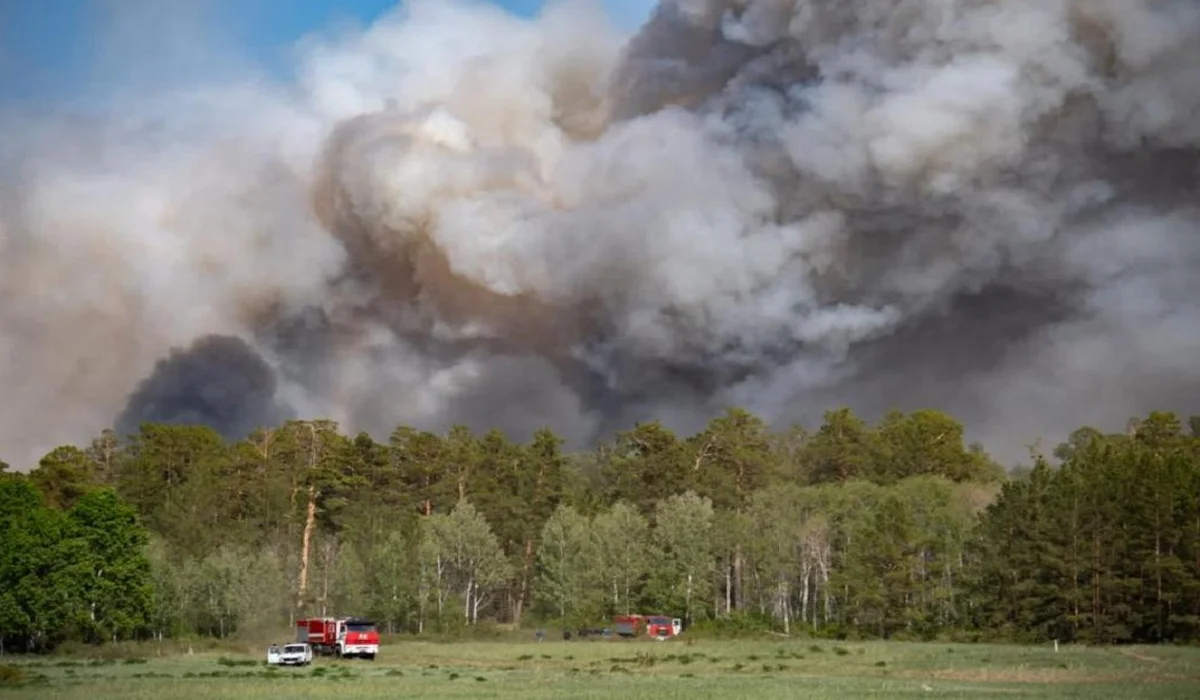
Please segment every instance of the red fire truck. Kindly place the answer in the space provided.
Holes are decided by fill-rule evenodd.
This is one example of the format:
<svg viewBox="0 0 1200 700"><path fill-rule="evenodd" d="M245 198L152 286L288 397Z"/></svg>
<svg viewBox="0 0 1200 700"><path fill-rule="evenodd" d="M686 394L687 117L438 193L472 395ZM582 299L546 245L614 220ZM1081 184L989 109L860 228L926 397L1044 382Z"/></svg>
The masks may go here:
<svg viewBox="0 0 1200 700"><path fill-rule="evenodd" d="M681 633L682 629L682 620L658 615L647 616L647 635L661 641L675 636Z"/></svg>
<svg viewBox="0 0 1200 700"><path fill-rule="evenodd" d="M640 635L644 631L645 625L645 616L636 615L618 615L613 617L613 627L616 634L622 637L635 637Z"/></svg>
<svg viewBox="0 0 1200 700"><path fill-rule="evenodd" d="M357 618L312 618L296 620L296 641L309 643L316 653L344 657L355 656L373 660L378 652L379 644L379 633L373 621Z"/></svg>
<svg viewBox="0 0 1200 700"><path fill-rule="evenodd" d="M648 636L662 641L680 634L682 630L682 623L680 619L657 615L633 615L618 615L613 618L614 631L621 637L636 637L645 632Z"/></svg>

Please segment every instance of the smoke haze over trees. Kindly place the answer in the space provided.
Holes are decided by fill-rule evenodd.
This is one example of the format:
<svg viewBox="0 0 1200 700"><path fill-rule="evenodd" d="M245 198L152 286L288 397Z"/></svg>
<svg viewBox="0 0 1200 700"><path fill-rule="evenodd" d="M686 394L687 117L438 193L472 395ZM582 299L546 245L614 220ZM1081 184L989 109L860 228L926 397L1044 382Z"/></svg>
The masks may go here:
<svg viewBox="0 0 1200 700"><path fill-rule="evenodd" d="M142 423L152 421L170 424L199 424L211 427L227 439L235 440L247 436L256 428L282 420L282 410L275 403L276 381L271 367L242 339L234 336L204 336L185 350L176 350L157 364L152 375L135 389L114 426L119 434L134 434Z"/></svg>
<svg viewBox="0 0 1200 700"><path fill-rule="evenodd" d="M892 408L935 406L956 415L1007 465L1038 435L1058 442L1079 422L1116 429L1127 414L1165 408L1182 412L1200 384L1191 351L1200 339L1197 279L1200 172L1200 6L1184 0L847 1L665 0L633 36L613 29L591 2L557 2L529 21L477 2L414 0L369 28L305 43L298 57L296 85L279 85L227 62L219 82L178 79L119 94L98 114L0 114L0 265L0 452L20 463L114 425L198 420L233 438L291 416L328 418L383 439L396 421L438 432L458 423L526 440L543 424L579 447L640 420L660 419L671 429L695 433L728 405L744 405L776 426L816 421L828 405L847 405L875 420Z"/></svg>
<svg viewBox="0 0 1200 700"><path fill-rule="evenodd" d="M30 474L0 473L0 641L7 650L45 649L65 640L276 634L297 615L369 615L386 631L422 635L467 632L498 622L569 628L608 626L614 613L658 613L682 617L693 634L738 630L835 637L1140 643L1200 642L1200 417L1186 429L1173 413L1151 413L1114 435L1086 427L1012 477L977 446L964 443L961 423L937 410L893 413L873 425L846 409L829 411L816 428L772 432L760 417L736 408L691 435L677 435L656 421L634 425L587 452L567 452L549 429L516 443L495 430L480 434L459 425L439 435L399 425L385 443L343 432L331 421L290 421L232 442L205 426L144 424L128 438L105 432L86 447L61 446L45 456Z"/></svg>

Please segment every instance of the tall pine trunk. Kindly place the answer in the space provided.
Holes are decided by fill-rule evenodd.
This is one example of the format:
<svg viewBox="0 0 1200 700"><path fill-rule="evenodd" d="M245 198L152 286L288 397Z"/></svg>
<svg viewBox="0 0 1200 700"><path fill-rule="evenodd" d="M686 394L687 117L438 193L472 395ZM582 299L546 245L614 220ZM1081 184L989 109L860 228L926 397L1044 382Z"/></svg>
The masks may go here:
<svg viewBox="0 0 1200 700"><path fill-rule="evenodd" d="M523 605L528 595L530 579L534 560L534 540L532 538L525 540L522 573L518 594L513 604L513 622L515 626L519 627L523 613Z"/></svg>
<svg viewBox="0 0 1200 700"><path fill-rule="evenodd" d="M743 609L743 557L740 545L736 548L734 555L732 583L733 585L733 598L732 602L733 608L739 611Z"/></svg>
<svg viewBox="0 0 1200 700"><path fill-rule="evenodd" d="M315 485L310 485L308 491L308 500L306 512L306 519L302 537L302 544L298 591L297 607L301 609L304 605L307 591L309 572L312 534L315 526L316 502L316 490Z"/></svg>

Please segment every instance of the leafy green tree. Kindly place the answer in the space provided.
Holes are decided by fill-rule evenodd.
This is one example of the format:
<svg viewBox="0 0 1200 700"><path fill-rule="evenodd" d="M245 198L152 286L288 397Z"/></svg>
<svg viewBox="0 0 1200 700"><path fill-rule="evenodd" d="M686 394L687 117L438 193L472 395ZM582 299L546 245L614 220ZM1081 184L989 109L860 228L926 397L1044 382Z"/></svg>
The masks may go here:
<svg viewBox="0 0 1200 700"><path fill-rule="evenodd" d="M187 629L188 612L186 583L180 563L172 557L169 544L159 535L150 534L146 551L150 567L150 581L152 592L151 610L148 623L150 632L154 638L161 642L164 638L171 637Z"/></svg>
<svg viewBox="0 0 1200 700"><path fill-rule="evenodd" d="M766 486L777 475L779 458L773 451L773 439L765 423L758 417L741 408L734 408L711 421L706 429L689 441L692 451L692 468L696 475L699 495L706 496L717 508L740 509L745 507L755 491Z"/></svg>
<svg viewBox="0 0 1200 700"><path fill-rule="evenodd" d="M281 429L289 435L285 443L289 451L280 457L289 467L294 479L293 496L301 495L304 509L297 580L296 607L300 610L307 610L313 602L310 587L313 547L319 522L331 528L338 513L348 505L347 496L360 483L357 475L352 472L352 450L338 430L338 424L329 420L289 421Z"/></svg>
<svg viewBox="0 0 1200 700"><path fill-rule="evenodd" d="M1067 461L1079 451L1095 441L1104 439L1103 433L1091 427L1082 427L1073 431L1066 442L1060 444L1053 451L1054 456L1062 461Z"/></svg>
<svg viewBox="0 0 1200 700"><path fill-rule="evenodd" d="M119 494L141 512L152 514L168 511L177 506L171 490L186 482L193 471L208 461L222 458L226 447L219 434L207 427L148 423L141 426L138 433L130 437L123 452L117 475L117 485Z"/></svg>
<svg viewBox="0 0 1200 700"><path fill-rule="evenodd" d="M444 625L449 589L447 578L448 561L444 552L438 530L447 515L440 513L429 515L420 521L417 555L418 568L416 601L417 605L417 633L423 632L427 625L432 607L436 613L435 619L439 626Z"/></svg>
<svg viewBox="0 0 1200 700"><path fill-rule="evenodd" d="M398 524L376 537L360 555L365 568L363 581L367 608L370 615L391 632L411 628L415 631L419 623L417 612L418 583L420 574L418 555L420 543L418 525L414 520L407 530Z"/></svg>
<svg viewBox="0 0 1200 700"><path fill-rule="evenodd" d="M793 597L795 585L808 585L809 581L804 579L800 566L805 560L798 550L802 526L809 514L803 506L803 495L792 488L764 489L756 494L747 515L753 537L747 537L744 545L755 580L762 582L761 607L769 607L773 615L782 622L785 634L790 633L793 617Z"/></svg>
<svg viewBox="0 0 1200 700"><path fill-rule="evenodd" d="M370 564L363 556L364 549L334 533L324 536L321 546L322 590L320 597L323 614L362 615L369 601L369 581L368 574Z"/></svg>
<svg viewBox="0 0 1200 700"><path fill-rule="evenodd" d="M808 443L806 451L813 483L838 482L872 475L876 469L876 456L878 452L874 434L866 423L846 407L824 413L824 421Z"/></svg>
<svg viewBox="0 0 1200 700"><path fill-rule="evenodd" d="M635 601L641 594L641 582L650 565L650 548L649 523L634 506L624 502L617 502L607 511L595 516L592 525L596 574L596 579L611 600L610 613L631 614L634 610Z"/></svg>
<svg viewBox="0 0 1200 700"><path fill-rule="evenodd" d="M587 603L591 569L590 562L593 548L590 534L591 522L571 505L561 505L544 525L537 557L537 588L540 600L561 619L583 623L588 612Z"/></svg>
<svg viewBox="0 0 1200 700"><path fill-rule="evenodd" d="M505 557L499 541L484 518L469 501L462 500L449 514L434 516L430 519L431 533L437 543L438 557L445 567L446 574L461 592L464 609L464 620L470 624L478 622L478 613L495 586L506 580L512 573L511 565Z"/></svg>
<svg viewBox="0 0 1200 700"><path fill-rule="evenodd" d="M714 616L728 616L742 607L741 580L743 562L748 546L758 541L753 517L745 510L714 509L713 526L711 532L711 545L714 556L713 599Z"/></svg>
<svg viewBox="0 0 1200 700"><path fill-rule="evenodd" d="M882 483L890 483L908 477L924 475L936 475L955 481L980 480L997 480L998 468L978 450L969 450L964 441L964 429L961 423L943 412L931 410L918 410L906 415L896 411L889 413L878 428L876 464L874 478Z"/></svg>
<svg viewBox="0 0 1200 700"><path fill-rule="evenodd" d="M711 501L692 492L674 495L659 502L652 532L652 580L657 583L657 601L661 608L681 611L685 620L692 621L711 598L712 575L714 568L711 534L714 522L714 509Z"/></svg>
<svg viewBox="0 0 1200 700"><path fill-rule="evenodd" d="M223 502L220 510L246 537L245 544L274 540L278 542L300 541L303 509L299 504L303 486L301 473L294 462L299 451L296 430L262 427L232 446L229 466L215 483L207 484ZM197 552L202 555L214 547L211 543Z"/></svg>
<svg viewBox="0 0 1200 700"><path fill-rule="evenodd" d="M608 452L602 471L607 486L606 501L610 503L622 501L636 506L641 513L648 516L653 512L655 503L659 499L684 490L695 480L694 469L689 463L687 445L659 421L636 424L634 428L618 434L614 444Z"/></svg>
<svg viewBox="0 0 1200 700"><path fill-rule="evenodd" d="M911 602L913 598L914 528L911 515L897 496L889 493L875 511L869 536L862 538L856 547L848 553L847 571L858 583L855 599L860 624L867 629L873 629L880 637L887 638L910 623L913 616Z"/></svg>
<svg viewBox="0 0 1200 700"><path fill-rule="evenodd" d="M153 607L150 563L145 550L148 537L133 508L122 500L110 489L99 489L85 493L68 513L61 556L72 562L62 571L65 575L59 584L68 587L73 609L73 622L87 641L128 638L148 627Z"/></svg>
<svg viewBox="0 0 1200 700"><path fill-rule="evenodd" d="M514 580L507 582L504 592L505 606L514 622L519 623L526 603L531 596L537 541L544 525L564 497L567 480L565 473L567 461L561 450L563 441L549 429L535 431L530 445L513 444L497 430L489 431L480 441L476 452L478 465L470 500L492 526L511 565Z"/></svg>
<svg viewBox="0 0 1200 700"><path fill-rule="evenodd" d="M1005 484L996 502L989 507L982 519L976 561L979 571L978 581L985 591L979 598L982 608L989 616L984 625L1016 637L1032 634L1041 639L1052 636L1056 623L1051 597L1057 588L1057 582L1045 568L1045 563L1054 559L1056 545L1047 540L1048 533L1053 530L1053 474L1046 460L1038 459L1027 480Z"/></svg>
<svg viewBox="0 0 1200 700"><path fill-rule="evenodd" d="M61 513L44 507L39 493L30 480L22 475L0 472L0 646L25 650L39 650L60 640L68 633L62 624L66 612L62 595L48 584L61 582L59 573L65 564L59 544L62 540L65 518Z"/></svg>
<svg viewBox="0 0 1200 700"><path fill-rule="evenodd" d="M813 482L813 476L810 472L812 465L806 454L813 435L807 428L801 425L792 425L782 432L770 435L772 452L777 462L778 479L783 483L808 484Z"/></svg>
<svg viewBox="0 0 1200 700"><path fill-rule="evenodd" d="M447 472L444 465L444 447L442 438L435 434L418 430L405 426L395 428L389 439L389 451L391 462L404 489L411 494L415 507L425 516L433 515L435 507L451 508L456 501L447 495L444 483Z"/></svg>
<svg viewBox="0 0 1200 700"><path fill-rule="evenodd" d="M30 472L30 479L43 495L48 506L60 510L68 510L96 483L94 465L90 457L83 450L70 446L61 446L52 451L40 460L38 468Z"/></svg>

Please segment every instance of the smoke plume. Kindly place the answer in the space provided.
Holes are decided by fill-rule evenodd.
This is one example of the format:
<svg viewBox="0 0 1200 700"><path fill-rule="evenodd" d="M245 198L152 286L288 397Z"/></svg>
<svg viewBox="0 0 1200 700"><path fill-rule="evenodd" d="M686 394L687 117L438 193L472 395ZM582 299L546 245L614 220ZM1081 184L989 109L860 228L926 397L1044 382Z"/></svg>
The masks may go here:
<svg viewBox="0 0 1200 700"><path fill-rule="evenodd" d="M1186 412L1200 384L1192 353L1200 344L1200 119L1200 4L1183 0L664 0L632 37L612 28L592 2L554 2L535 20L517 19L490 5L452 0L412 0L369 28L301 44L297 85L274 84L257 76L121 95L102 116L3 117L3 134L18 136L0 149L0 385L6 387L0 448L14 458L87 437L114 421L201 420L233 435L285 415L329 417L381 436L396 425L502 427L518 438L549 424L577 446L651 416L690 432L728 405L743 405L778 423L818 420L822 410L845 403L869 415L928 405L952 412L995 454L1011 462L1037 437L1056 440L1081 423L1116 429L1129 416L1157 407Z"/></svg>
<svg viewBox="0 0 1200 700"><path fill-rule="evenodd" d="M115 429L122 435L134 434L144 422L152 421L171 424L210 426L227 439L238 440L262 425L274 425L288 417L284 409L275 403L276 383L272 368L241 337L216 335L202 337L184 351L177 350L156 364L152 375L142 382L129 397L126 407L116 420Z"/></svg>

